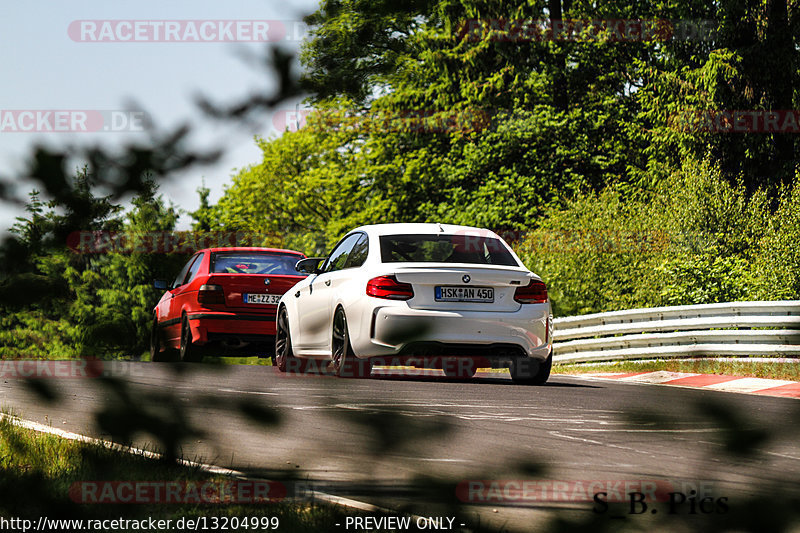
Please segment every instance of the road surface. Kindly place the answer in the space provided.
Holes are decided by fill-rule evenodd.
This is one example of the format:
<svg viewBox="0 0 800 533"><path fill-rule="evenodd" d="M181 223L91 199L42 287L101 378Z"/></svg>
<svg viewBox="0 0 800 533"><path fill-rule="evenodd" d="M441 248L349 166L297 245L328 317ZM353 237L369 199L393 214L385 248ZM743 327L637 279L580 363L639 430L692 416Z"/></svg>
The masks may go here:
<svg viewBox="0 0 800 533"><path fill-rule="evenodd" d="M273 479L294 476L304 483L290 486L294 492L304 487L426 515L455 513L458 523L490 525L525 531L564 510L578 520L596 518L602 510L610 519L645 524L655 508L669 525L667 500L650 501L647 514L631 503L623 489L624 505L607 509L591 499L595 493L627 486L631 493L649 487L683 493L690 499L674 509L675 520L687 518L693 490L712 499L698 515L714 514L721 521L755 497L788 501L797 497L800 459L796 428L800 419L800 401L789 399L556 376L543 387L515 386L505 374L482 374L468 381L454 381L429 371L427 375L413 371L391 375L377 368L371 379L339 379L326 374L287 375L265 366L184 365L106 362L103 370L115 380L86 377L43 377L36 382L55 398L48 402L23 379L7 377L0 380L0 406L20 417L84 435L120 439L117 430L142 413L170 421L170 428L195 432L181 440L180 453L186 458L242 471L254 476ZM152 434L134 434L133 445L152 449L157 442ZM278 425L257 422L278 415Z"/></svg>

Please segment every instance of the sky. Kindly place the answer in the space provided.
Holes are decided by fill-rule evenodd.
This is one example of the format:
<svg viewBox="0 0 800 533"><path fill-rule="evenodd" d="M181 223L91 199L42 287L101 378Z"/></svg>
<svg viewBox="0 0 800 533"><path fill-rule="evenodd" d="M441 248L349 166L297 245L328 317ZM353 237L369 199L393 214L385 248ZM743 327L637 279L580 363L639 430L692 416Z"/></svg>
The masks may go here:
<svg viewBox="0 0 800 533"><path fill-rule="evenodd" d="M190 147L225 150L222 158L211 166L195 167L162 184L161 193L180 207L191 212L199 205L196 189L204 183L211 191L211 202L216 202L236 170L260 162L260 153L253 136L278 136L285 121L301 103L299 99L285 103L253 128L215 123L205 118L195 103L200 94L219 104L238 102L255 93L270 94L276 86L270 74L252 60L263 57L267 47L278 43L287 50L298 52L304 29L301 18L317 9L318 0L230 0L226 1L148 0L127 3L90 0L70 2L35 0L28 2L4 2L0 10L0 69L6 82L0 85L0 176L11 178L23 197L34 185L24 179L26 162L34 146L41 143L54 148L99 143L108 147L148 137L141 125L147 118L163 131L187 122L193 126ZM0 234L6 231L23 212L16 206L4 202L0 206ZM186 230L192 220L184 215L178 226ZM239 40L235 42L219 42L226 36Z"/></svg>

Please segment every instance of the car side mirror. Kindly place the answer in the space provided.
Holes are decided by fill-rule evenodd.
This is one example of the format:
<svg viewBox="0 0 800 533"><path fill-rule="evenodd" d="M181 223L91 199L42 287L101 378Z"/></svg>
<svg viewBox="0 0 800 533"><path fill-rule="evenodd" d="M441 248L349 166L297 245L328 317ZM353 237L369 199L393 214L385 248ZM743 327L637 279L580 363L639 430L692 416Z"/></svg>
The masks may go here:
<svg viewBox="0 0 800 533"><path fill-rule="evenodd" d="M164 290L168 290L172 288L170 283L168 281L161 279L158 279L154 280L153 285L156 289Z"/></svg>
<svg viewBox="0 0 800 533"><path fill-rule="evenodd" d="M309 274L316 274L320 272L320 264L327 258L321 258L317 257L315 258L309 258L303 259L297 262L295 266L295 270L302 273Z"/></svg>

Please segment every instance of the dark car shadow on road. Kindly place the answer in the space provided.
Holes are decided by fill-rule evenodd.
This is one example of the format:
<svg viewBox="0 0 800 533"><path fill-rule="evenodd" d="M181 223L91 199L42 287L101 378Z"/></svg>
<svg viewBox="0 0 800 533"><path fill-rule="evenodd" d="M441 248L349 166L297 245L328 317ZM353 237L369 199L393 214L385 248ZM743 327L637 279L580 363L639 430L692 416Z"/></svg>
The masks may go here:
<svg viewBox="0 0 800 533"><path fill-rule="evenodd" d="M513 382L510 377L501 375L502 377L477 376L466 379L452 378L442 375L438 376L430 375L390 375L377 374L373 372L369 379L387 381L403 381L424 382L447 383L476 384L489 384L511 386L530 386L528 385L520 385ZM536 387L565 387L588 388L599 388L598 386L585 384L575 383L556 382L551 379L542 385Z"/></svg>
<svg viewBox="0 0 800 533"><path fill-rule="evenodd" d="M480 372L471 378L455 378L444 375L442 371L434 369L400 368L391 368L375 367L368 378L348 378L360 381L366 380L413 382L448 383L473 384L489 384L511 386L528 386L515 384L507 373L496 373ZM537 387L584 388L602 388L602 386L582 383L573 383L557 381L559 376L553 376L546 384ZM335 377L334 373L327 369L314 369L297 373L287 372L286 375L299 375L319 377Z"/></svg>

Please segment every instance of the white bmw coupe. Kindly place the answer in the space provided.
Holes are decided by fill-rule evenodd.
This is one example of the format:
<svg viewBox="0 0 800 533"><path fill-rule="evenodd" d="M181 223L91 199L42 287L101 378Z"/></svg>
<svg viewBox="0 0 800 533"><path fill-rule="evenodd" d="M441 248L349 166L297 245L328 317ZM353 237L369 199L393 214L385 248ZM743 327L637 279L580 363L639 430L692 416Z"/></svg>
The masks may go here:
<svg viewBox="0 0 800 533"><path fill-rule="evenodd" d="M278 303L275 362L280 372L298 370L313 362L331 367L338 376L368 376L373 364L442 368L447 376L465 379L473 376L478 367L508 368L515 383L542 384L549 378L552 361L552 315L546 287L540 278L528 270L504 240L491 231L467 226L401 223L364 226L352 230L341 239L327 258L311 258L298 261L296 270L310 275L287 291Z"/></svg>

